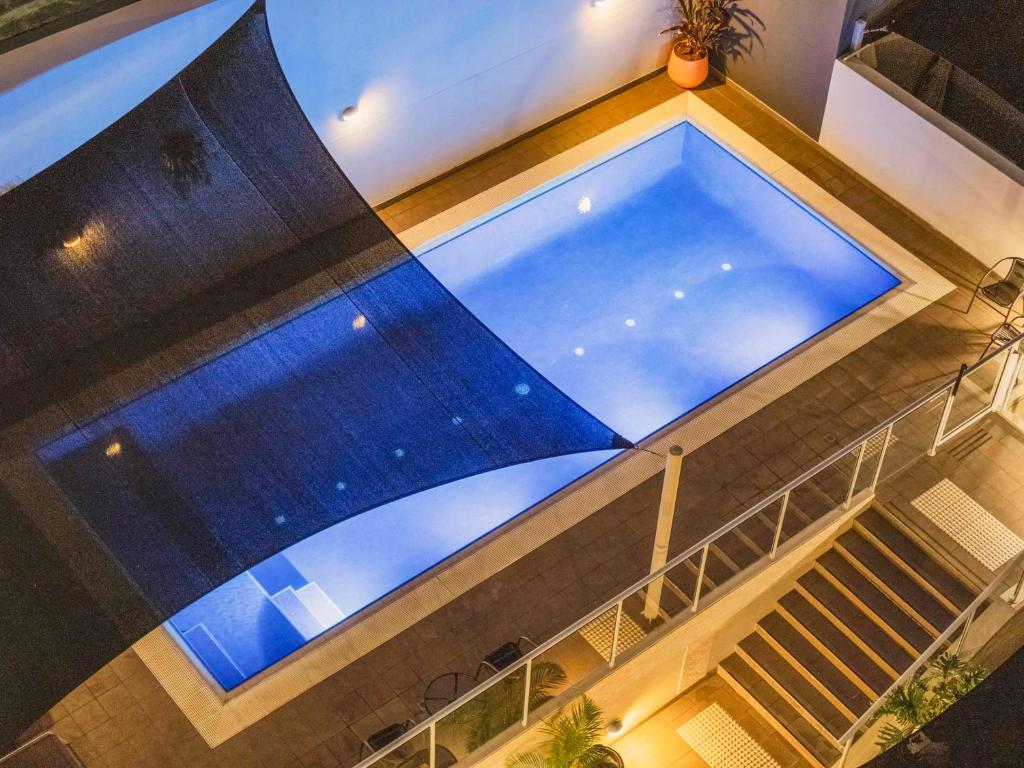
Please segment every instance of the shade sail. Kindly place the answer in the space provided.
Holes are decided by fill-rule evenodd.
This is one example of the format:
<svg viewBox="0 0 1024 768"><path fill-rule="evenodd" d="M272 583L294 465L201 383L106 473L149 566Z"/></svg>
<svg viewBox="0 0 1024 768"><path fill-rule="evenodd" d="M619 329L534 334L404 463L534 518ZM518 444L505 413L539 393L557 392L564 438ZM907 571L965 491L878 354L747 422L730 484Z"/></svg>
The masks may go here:
<svg viewBox="0 0 1024 768"><path fill-rule="evenodd" d="M2 551L4 575L21 595L45 589L68 600L0 602L5 627L32 623L38 638L0 656L4 690L24 689L47 677L43 694L22 699L9 719L19 727L95 669L98 660L230 578L316 531L405 495L513 463L628 444L538 374L462 306L398 241L362 199L318 140L289 90L271 47L263 5L257 2L214 46L137 108L60 162L0 198L0 280L6 292L0 307L0 385L11 397L7 422L214 326L318 274L323 279L320 295L297 313L262 324L200 366L166 372L167 381L53 442L38 447L33 460L62 501L70 531L80 531L80 547L27 542ZM68 601L89 607L85 631L97 634L94 647L72 652L52 612ZM45 550L47 580L41 580L35 549ZM95 572L119 583L99 588ZM95 567L97 553L110 559L109 568ZM0 737L15 732L5 722ZM89 600L72 600L74 589Z"/></svg>

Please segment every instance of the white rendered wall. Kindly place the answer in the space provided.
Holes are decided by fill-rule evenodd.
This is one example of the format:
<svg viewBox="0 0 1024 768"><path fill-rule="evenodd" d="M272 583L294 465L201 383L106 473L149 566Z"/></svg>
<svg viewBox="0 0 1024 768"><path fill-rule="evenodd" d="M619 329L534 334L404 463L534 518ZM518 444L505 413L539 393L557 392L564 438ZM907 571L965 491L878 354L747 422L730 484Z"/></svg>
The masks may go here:
<svg viewBox="0 0 1024 768"><path fill-rule="evenodd" d="M830 152L986 264L1007 256L1021 256L1024 239L1024 186L981 157L845 63L835 61L820 142Z"/></svg>
<svg viewBox="0 0 1024 768"><path fill-rule="evenodd" d="M667 0L607 0L598 7L585 0L267 0L271 34L285 73L312 123L348 175L373 204L381 202L658 68L667 55L667 40L658 34L671 13ZM0 190L34 175L96 134L152 93L206 47L248 6L249 0L144 0L0 56ZM357 122L341 123L338 112L352 103L361 109Z"/></svg>
<svg viewBox="0 0 1024 768"><path fill-rule="evenodd" d="M282 2L269 1L269 17L272 36L284 69L303 108L341 166L372 203L377 204L579 106L656 69L667 57L667 39L658 36L671 12L667 0L607 0L597 7L587 0L304 0L301 15ZM359 106L358 120L344 124L337 114L348 105Z"/></svg>

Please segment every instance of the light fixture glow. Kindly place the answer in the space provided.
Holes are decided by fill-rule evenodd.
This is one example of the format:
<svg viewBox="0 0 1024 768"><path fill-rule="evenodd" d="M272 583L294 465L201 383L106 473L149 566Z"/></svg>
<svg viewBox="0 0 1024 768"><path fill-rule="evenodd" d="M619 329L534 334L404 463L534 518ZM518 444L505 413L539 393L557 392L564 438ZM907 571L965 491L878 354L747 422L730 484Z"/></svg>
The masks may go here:
<svg viewBox="0 0 1024 768"><path fill-rule="evenodd" d="M680 290L676 290L673 295L674 295L674 298L679 299L683 299L685 295L684 291Z"/></svg>
<svg viewBox="0 0 1024 768"><path fill-rule="evenodd" d="M589 213L592 209L592 199L588 196L584 196L579 199L577 207L578 212L582 214Z"/></svg>
<svg viewBox="0 0 1024 768"><path fill-rule="evenodd" d="M350 122L357 118L359 111L356 106L348 106L341 111L340 116L341 121Z"/></svg>
<svg viewBox="0 0 1024 768"><path fill-rule="evenodd" d="M336 490L340 491L344 491L347 487L346 483L344 482L340 482L340 481L336 483Z"/></svg>
<svg viewBox="0 0 1024 768"><path fill-rule="evenodd" d="M352 322L352 327L357 330L362 329L366 326L367 321L365 315L359 314Z"/></svg>
<svg viewBox="0 0 1024 768"><path fill-rule="evenodd" d="M522 382L515 385L514 389L515 393L521 396L524 396L529 394L531 390L530 386L526 382Z"/></svg>
<svg viewBox="0 0 1024 768"><path fill-rule="evenodd" d="M401 448L396 448L393 452L394 456L399 459L405 457L405 450Z"/></svg>
<svg viewBox="0 0 1024 768"><path fill-rule="evenodd" d="M122 451L122 447L121 442L115 441L109 444L106 448L104 452L108 458L112 458L121 455Z"/></svg>
<svg viewBox="0 0 1024 768"><path fill-rule="evenodd" d="M615 719L608 723L607 728L607 733L610 735L616 735L622 732L623 728L623 721L620 719Z"/></svg>
<svg viewBox="0 0 1024 768"><path fill-rule="evenodd" d="M630 317L625 320L625 325L628 327L634 327L637 325L637 321L634 318Z"/></svg>
<svg viewBox="0 0 1024 768"><path fill-rule="evenodd" d="M721 269L724 271L731 271L733 267L732 267L731 263L727 262L726 262L721 265Z"/></svg>
<svg viewBox="0 0 1024 768"><path fill-rule="evenodd" d="M585 349L582 347L576 347L574 350L574 355L578 357L582 357L585 353Z"/></svg>
<svg viewBox="0 0 1024 768"><path fill-rule="evenodd" d="M64 248L73 248L80 244L82 240L82 236L79 234L75 234L63 240L62 244Z"/></svg>

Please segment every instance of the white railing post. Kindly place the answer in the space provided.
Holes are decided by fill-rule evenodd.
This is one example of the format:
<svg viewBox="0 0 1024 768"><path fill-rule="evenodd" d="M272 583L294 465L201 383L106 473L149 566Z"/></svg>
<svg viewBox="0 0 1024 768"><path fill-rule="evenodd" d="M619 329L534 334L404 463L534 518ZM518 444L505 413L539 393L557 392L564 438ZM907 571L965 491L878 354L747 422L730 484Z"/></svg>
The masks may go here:
<svg viewBox="0 0 1024 768"><path fill-rule="evenodd" d="M609 667L614 669L618 653L618 645L621 627L621 622L623 614L623 602L621 599L617 604L609 661Z"/></svg>
<svg viewBox="0 0 1024 768"><path fill-rule="evenodd" d="M992 411L1005 411L1009 403L1012 392L1019 375L1022 358L1018 344L1011 346L1007 352L1007 357L1001 370L1000 378L997 385L992 405Z"/></svg>
<svg viewBox="0 0 1024 768"><path fill-rule="evenodd" d="M436 768L436 721L431 721L429 728L429 764L428 768Z"/></svg>
<svg viewBox="0 0 1024 768"><path fill-rule="evenodd" d="M854 738L852 736L844 743L841 757L836 768L846 768L846 767Z"/></svg>
<svg viewBox="0 0 1024 768"><path fill-rule="evenodd" d="M1024 590L1024 567L1022 567L1020 575L1018 578L1013 594L1011 605L1017 607L1020 603L1022 590Z"/></svg>
<svg viewBox="0 0 1024 768"><path fill-rule="evenodd" d="M891 422L885 430L883 444L882 444L870 488L871 493L874 494L880 479L883 465L894 430L895 422Z"/></svg>
<svg viewBox="0 0 1024 768"><path fill-rule="evenodd" d="M772 544L769 554L769 560L775 560L783 531L783 525L790 498L790 491L787 491L783 496Z"/></svg>
<svg viewBox="0 0 1024 768"><path fill-rule="evenodd" d="M702 584L706 568L707 561L709 553L710 543L705 545L702 551L702 555L695 586L694 597L691 608L692 612L697 613L702 589Z"/></svg>
<svg viewBox="0 0 1024 768"><path fill-rule="evenodd" d="M868 440L864 440L860 447L847 496L844 505L844 509L849 509L855 492L856 485L862 466L867 446Z"/></svg>
<svg viewBox="0 0 1024 768"><path fill-rule="evenodd" d="M532 669L532 657L527 659L525 667L524 693L523 698L523 707L522 726L525 727L528 725L531 685Z"/></svg>
<svg viewBox="0 0 1024 768"><path fill-rule="evenodd" d="M961 379L967 366L962 364L960 371L955 382L950 386L941 416L931 445L927 452L929 456L935 456L939 445L941 444L943 435L950 415L955 397L958 390Z"/></svg>
<svg viewBox="0 0 1024 768"><path fill-rule="evenodd" d="M977 608L973 608L969 614L964 624L963 630L960 635L955 650L955 655L960 655L963 649L968 632L971 627L977 611Z"/></svg>
<svg viewBox="0 0 1024 768"><path fill-rule="evenodd" d="M654 573L664 566L667 561L681 473L683 450L679 445L672 445L667 454L657 523L651 559L650 572ZM648 585L643 615L649 622L659 617L664 577L659 577Z"/></svg>

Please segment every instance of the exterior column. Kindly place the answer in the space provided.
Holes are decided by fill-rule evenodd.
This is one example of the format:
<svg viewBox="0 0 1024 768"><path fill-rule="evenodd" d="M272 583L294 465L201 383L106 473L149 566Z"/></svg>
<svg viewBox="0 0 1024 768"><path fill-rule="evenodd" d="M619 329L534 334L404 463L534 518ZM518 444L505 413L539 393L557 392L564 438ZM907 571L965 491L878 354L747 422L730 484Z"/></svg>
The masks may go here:
<svg viewBox="0 0 1024 768"><path fill-rule="evenodd" d="M659 511L650 569L651 573L655 572L666 564L679 486L683 456L683 450L679 445L673 445L668 452L659 507ZM648 585L644 616L647 620L652 621L658 617L664 578L660 577Z"/></svg>

